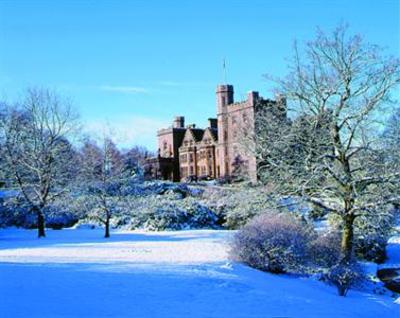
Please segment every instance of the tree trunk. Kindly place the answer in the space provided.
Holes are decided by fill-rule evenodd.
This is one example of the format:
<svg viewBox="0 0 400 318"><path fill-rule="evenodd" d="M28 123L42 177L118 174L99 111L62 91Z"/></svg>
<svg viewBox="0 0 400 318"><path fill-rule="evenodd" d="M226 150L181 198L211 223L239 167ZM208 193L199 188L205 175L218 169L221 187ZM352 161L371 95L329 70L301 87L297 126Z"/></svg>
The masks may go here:
<svg viewBox="0 0 400 318"><path fill-rule="evenodd" d="M350 215L351 216L345 216L343 219L342 239L341 242L341 263L347 263L351 260L352 256L353 248L354 228L353 230L354 217Z"/></svg>
<svg viewBox="0 0 400 318"><path fill-rule="evenodd" d="M45 219L43 214L41 210L37 208L36 207L37 218L38 234L38 238L45 237Z"/></svg>
<svg viewBox="0 0 400 318"><path fill-rule="evenodd" d="M110 217L108 216L106 217L105 228L105 238L109 238L110 236Z"/></svg>

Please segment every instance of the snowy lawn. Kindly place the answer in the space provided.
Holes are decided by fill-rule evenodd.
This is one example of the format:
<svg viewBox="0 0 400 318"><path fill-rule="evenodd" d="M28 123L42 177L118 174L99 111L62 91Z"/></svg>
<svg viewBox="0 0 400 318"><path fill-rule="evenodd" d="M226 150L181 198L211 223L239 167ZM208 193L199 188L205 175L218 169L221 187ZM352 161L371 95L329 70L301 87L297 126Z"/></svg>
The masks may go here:
<svg viewBox="0 0 400 318"><path fill-rule="evenodd" d="M161 317L165 318L182 317L194 318L229 317L257 318L268 317L395 317L400 316L400 306L395 304L391 298L351 290L346 298L338 297L334 288L310 279L300 279L283 275L279 276L261 272L238 264L228 263L226 243L233 233L228 231L188 231L155 233L137 232L113 232L110 240L102 239L102 230L75 230L47 231L48 238L37 240L35 231L8 229L0 231L0 317L135 317Z"/></svg>

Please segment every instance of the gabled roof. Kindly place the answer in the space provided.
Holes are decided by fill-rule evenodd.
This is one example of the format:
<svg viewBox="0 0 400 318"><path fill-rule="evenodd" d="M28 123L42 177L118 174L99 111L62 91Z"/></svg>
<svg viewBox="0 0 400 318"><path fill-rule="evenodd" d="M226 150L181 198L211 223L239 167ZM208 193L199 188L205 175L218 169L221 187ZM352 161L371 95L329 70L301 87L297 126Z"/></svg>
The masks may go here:
<svg viewBox="0 0 400 318"><path fill-rule="evenodd" d="M204 129L190 129L192 132L194 136L196 141L201 141L204 133Z"/></svg>
<svg viewBox="0 0 400 318"><path fill-rule="evenodd" d="M216 128L213 128L209 127L205 129L204 132L202 139L203 141L206 136L210 136L215 143L218 139L218 132Z"/></svg>
<svg viewBox="0 0 400 318"><path fill-rule="evenodd" d="M216 128L208 128L212 135L214 139L214 141L218 141L218 129Z"/></svg>
<svg viewBox="0 0 400 318"><path fill-rule="evenodd" d="M196 142L201 141L204 133L204 131L203 129L191 128L187 128L183 140L188 139L192 139Z"/></svg>

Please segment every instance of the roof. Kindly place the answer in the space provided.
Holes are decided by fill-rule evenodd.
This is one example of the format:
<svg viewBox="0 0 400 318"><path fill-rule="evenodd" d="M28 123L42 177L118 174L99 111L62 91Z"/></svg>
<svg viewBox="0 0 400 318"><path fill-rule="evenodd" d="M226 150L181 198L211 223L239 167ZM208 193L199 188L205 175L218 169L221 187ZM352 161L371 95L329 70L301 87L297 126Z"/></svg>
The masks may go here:
<svg viewBox="0 0 400 318"><path fill-rule="evenodd" d="M194 128L189 128L187 129L191 131L196 142L201 141L205 130L204 129Z"/></svg>
<svg viewBox="0 0 400 318"><path fill-rule="evenodd" d="M209 128L211 127L208 128L212 135L215 141L218 141L218 129L216 128Z"/></svg>
<svg viewBox="0 0 400 318"><path fill-rule="evenodd" d="M214 142L218 140L218 130L215 128L207 127L204 131L203 137L204 139L204 135L205 137L207 130L211 136L211 138L212 138Z"/></svg>

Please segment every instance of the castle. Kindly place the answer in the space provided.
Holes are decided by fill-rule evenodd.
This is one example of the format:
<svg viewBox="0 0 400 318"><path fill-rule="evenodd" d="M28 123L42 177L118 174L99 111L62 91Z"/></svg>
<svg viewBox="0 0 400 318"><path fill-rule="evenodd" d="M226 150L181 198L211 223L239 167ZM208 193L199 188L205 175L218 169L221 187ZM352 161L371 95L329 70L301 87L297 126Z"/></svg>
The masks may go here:
<svg viewBox="0 0 400 318"><path fill-rule="evenodd" d="M157 132L158 142L158 157L147 159L146 174L152 178L176 181L211 179L231 179L239 176L253 181L257 181L257 164L256 157L250 154L242 147L244 136L252 136L256 130L256 117L259 112L266 109L280 109L286 117L286 100L278 96L277 100L263 99L258 92L252 91L248 93L246 101L234 102L234 89L232 85L218 85L216 91L217 118L209 118L207 127L203 129L198 128L193 124L185 126L185 118L181 116L175 117L172 127L161 129Z"/></svg>

